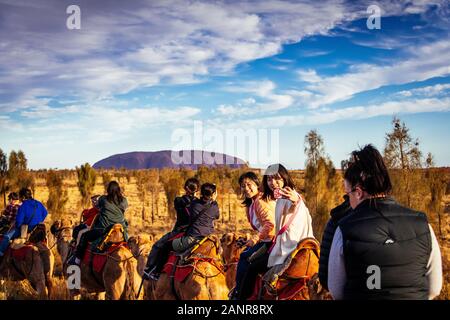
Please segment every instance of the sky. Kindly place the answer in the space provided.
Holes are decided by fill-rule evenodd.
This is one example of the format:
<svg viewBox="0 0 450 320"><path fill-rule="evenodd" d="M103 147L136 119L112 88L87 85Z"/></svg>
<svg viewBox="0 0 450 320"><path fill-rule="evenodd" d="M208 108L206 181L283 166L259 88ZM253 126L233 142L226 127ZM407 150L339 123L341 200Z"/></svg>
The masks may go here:
<svg viewBox="0 0 450 320"><path fill-rule="evenodd" d="M162 0L158 1L44 0L40 1L0 0L0 148L5 152L21 149L26 153L30 169L53 168L74 168L86 162L93 163L114 154L137 151L200 149L225 153L243 158L252 166L263 168L273 162L280 162L290 169L305 168L304 137L313 128L323 137L326 152L337 167L354 150L370 142L382 151L394 116L405 122L413 138L418 138L423 153L432 152L437 166L449 166L450 112L450 1L283 1L279 0L213 1ZM75 4L79 8L79 29L69 28L78 18L68 7ZM244 146L240 145L233 137L244 139Z"/></svg>

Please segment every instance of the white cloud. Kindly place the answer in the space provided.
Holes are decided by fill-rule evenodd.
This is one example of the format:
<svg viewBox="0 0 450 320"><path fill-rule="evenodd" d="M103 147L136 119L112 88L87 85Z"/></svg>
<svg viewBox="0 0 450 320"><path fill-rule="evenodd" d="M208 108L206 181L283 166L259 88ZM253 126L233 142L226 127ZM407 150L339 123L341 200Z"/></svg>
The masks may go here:
<svg viewBox="0 0 450 320"><path fill-rule="evenodd" d="M383 103L364 106L356 106L338 109L312 110L305 114L275 116L241 120L230 123L217 120L213 122L216 127L237 128L272 128L295 127L305 125L314 125L331 123L342 120L354 120L370 118L380 116L387 116L399 114L427 113L430 112L450 112L450 98L440 99L431 98L433 99L417 99L397 101L392 101Z"/></svg>
<svg viewBox="0 0 450 320"><path fill-rule="evenodd" d="M308 69L306 70L297 70L297 73L301 81L304 81L310 83L317 83L321 81L322 79L321 77L317 75L316 71L312 69Z"/></svg>
<svg viewBox="0 0 450 320"><path fill-rule="evenodd" d="M248 93L253 94L262 101L258 102L252 97L247 98L239 102L235 105L221 105L214 111L222 115L233 116L250 115L259 113L279 111L291 107L294 102L293 96L286 94L279 94L275 93L276 87L275 83L269 80L263 80L261 81L251 81L239 84L240 85L231 85L223 88L224 91L236 93Z"/></svg>
<svg viewBox="0 0 450 320"><path fill-rule="evenodd" d="M316 108L336 102L348 100L358 93L379 88L386 85L401 84L417 81L422 81L431 78L450 74L450 67L447 61L444 57L450 54L450 42L447 40L442 40L434 43L416 48L410 52L410 57L387 65L378 65L362 64L351 67L350 72L342 75L323 77L316 77L312 71L299 71L302 76L311 83L305 88L315 94L313 99L304 101L309 104L309 108Z"/></svg>
<svg viewBox="0 0 450 320"><path fill-rule="evenodd" d="M425 96L429 97L438 95L445 92L445 91L450 90L450 84L448 83L446 84L438 84L430 86L426 86L421 88L417 88L413 89L400 91L395 94L397 95L406 97L417 96Z"/></svg>
<svg viewBox="0 0 450 320"><path fill-rule="evenodd" d="M225 1L149 1L137 0L132 2L112 1L105 7L90 1L82 2L82 30L69 31L65 27L65 3L57 0L40 1L39 5L26 2L2 0L0 4L2 13L2 28L0 32L0 65L2 72L0 84L8 94L3 96L1 108L11 110L22 104L22 95L31 96L30 92L38 89L48 91L48 96L72 95L84 99L102 97L162 83L195 83L210 75L232 72L238 64L273 55L280 52L283 45L298 42L307 35L326 34L336 26L366 15L365 9L371 1L353 2L331 0L324 2L298 1L257 1L249 0L232 3ZM386 15L405 15L405 6L384 1L379 1ZM415 11L425 11L428 5L418 1L411 1Z"/></svg>

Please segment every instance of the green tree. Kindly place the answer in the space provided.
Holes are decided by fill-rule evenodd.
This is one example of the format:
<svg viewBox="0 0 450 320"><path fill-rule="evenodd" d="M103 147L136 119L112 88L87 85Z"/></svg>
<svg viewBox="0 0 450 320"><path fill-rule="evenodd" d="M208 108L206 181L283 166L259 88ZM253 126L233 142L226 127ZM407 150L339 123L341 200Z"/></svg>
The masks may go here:
<svg viewBox="0 0 450 320"><path fill-rule="evenodd" d="M9 190L19 190L23 188L30 188L34 192L34 188L35 184L33 175L28 171L27 166L28 162L23 151L19 150L18 152L12 150L9 157L8 162L8 170Z"/></svg>
<svg viewBox="0 0 450 320"><path fill-rule="evenodd" d="M325 154L325 150L323 140L316 130L311 130L305 137L305 146L306 164L304 188L305 192L305 200L313 219L313 224L314 234L320 238L323 232L326 223L329 217L329 212L339 201L342 191L342 181L341 177L337 172L331 160Z"/></svg>
<svg viewBox="0 0 450 320"><path fill-rule="evenodd" d="M393 186L393 194L399 202L406 206L418 209L424 209L423 206L422 196L424 192L422 180L422 172L418 169L422 168L421 161L422 154L419 148L419 143L418 139L413 139L405 123L394 117L392 122L393 128L391 132L386 134L386 142L384 150L384 160L387 166L390 170Z"/></svg>
<svg viewBox="0 0 450 320"><path fill-rule="evenodd" d="M175 197L179 194L183 187L184 182L179 169L165 168L161 170L160 175L161 182L166 196L167 202L167 208L169 217L174 218L176 217L174 206L174 201Z"/></svg>
<svg viewBox="0 0 450 320"><path fill-rule="evenodd" d="M305 187L305 193L306 199L308 203L309 210L315 213L317 210L319 203L319 162L325 157L324 153L324 149L323 140L316 130L312 130L306 134L304 141L305 146L304 150L306 157Z"/></svg>
<svg viewBox="0 0 450 320"><path fill-rule="evenodd" d="M89 164L90 163L86 163L80 166L80 168L76 167L77 174L78 180L77 186L81 195L81 205L86 208L89 204L89 203L92 192L95 186L97 175L95 171Z"/></svg>
<svg viewBox="0 0 450 320"><path fill-rule="evenodd" d="M46 180L46 184L49 191L49 196L46 204L49 211L53 215L53 220L57 220L64 212L65 206L68 200L68 195L67 191L64 187L63 179L62 174L58 172L53 170L49 170L47 174Z"/></svg>

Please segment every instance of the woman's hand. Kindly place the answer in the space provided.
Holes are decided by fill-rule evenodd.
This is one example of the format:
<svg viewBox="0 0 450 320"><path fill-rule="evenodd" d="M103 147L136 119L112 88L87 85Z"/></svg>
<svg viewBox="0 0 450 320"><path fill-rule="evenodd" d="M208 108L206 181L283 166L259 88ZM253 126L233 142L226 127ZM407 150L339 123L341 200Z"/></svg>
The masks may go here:
<svg viewBox="0 0 450 320"><path fill-rule="evenodd" d="M286 188L280 189L280 193L282 194L283 198L287 199L296 204L301 200L301 198L297 192L293 189L289 187L284 187Z"/></svg>

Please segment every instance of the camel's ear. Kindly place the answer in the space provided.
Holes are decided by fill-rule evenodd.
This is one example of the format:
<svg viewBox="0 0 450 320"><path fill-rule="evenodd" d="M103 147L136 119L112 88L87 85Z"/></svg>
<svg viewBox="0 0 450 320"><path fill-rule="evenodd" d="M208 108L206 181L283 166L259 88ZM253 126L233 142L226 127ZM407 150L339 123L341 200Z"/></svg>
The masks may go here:
<svg viewBox="0 0 450 320"><path fill-rule="evenodd" d="M70 226L73 226L74 224L73 220L71 219L69 219L69 222Z"/></svg>
<svg viewBox="0 0 450 320"><path fill-rule="evenodd" d="M154 242L154 236L151 234L149 234L149 237L150 243Z"/></svg>
<svg viewBox="0 0 450 320"><path fill-rule="evenodd" d="M221 239L216 235L214 235L213 239L215 244L216 250L217 248L217 252L220 256L222 253Z"/></svg>

